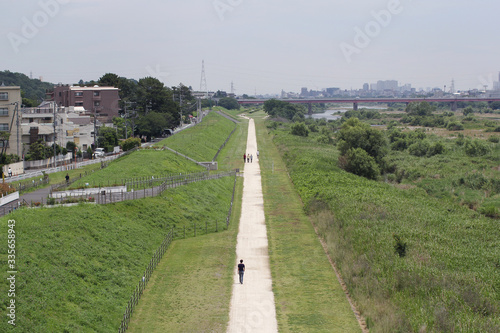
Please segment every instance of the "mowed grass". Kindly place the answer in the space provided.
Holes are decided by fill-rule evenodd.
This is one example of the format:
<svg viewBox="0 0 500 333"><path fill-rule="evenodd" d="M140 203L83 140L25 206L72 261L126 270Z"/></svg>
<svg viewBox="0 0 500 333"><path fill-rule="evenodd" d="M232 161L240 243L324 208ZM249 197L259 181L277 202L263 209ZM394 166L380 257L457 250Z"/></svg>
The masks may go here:
<svg viewBox="0 0 500 333"><path fill-rule="evenodd" d="M225 141L231 132L236 126L234 122L214 112L210 112L203 120L200 124L190 127L178 133L155 144L156 147L166 146L200 162L207 162L212 160L220 147Z"/></svg>
<svg viewBox="0 0 500 333"><path fill-rule="evenodd" d="M314 230L308 218L304 213L301 201L291 182L284 164L264 125L263 113L255 113L255 117L262 177L266 222L268 231L269 252L279 332L360 332L361 329Z"/></svg>
<svg viewBox="0 0 500 333"><path fill-rule="evenodd" d="M236 237L241 206L242 179L238 179L236 199L233 207L234 211L228 230L195 238L174 241L155 271L132 317L128 332L224 332L229 320L229 310L234 274Z"/></svg>
<svg viewBox="0 0 500 333"><path fill-rule="evenodd" d="M404 190L388 184L372 181L349 174L337 167L338 152L333 145L318 144L314 138L291 136L286 126L274 132L274 140L286 163L288 172L309 214L313 218L328 246L330 254L341 271L351 294L366 320L371 332L498 332L500 328L500 231L497 220L486 218L467 208L428 196L423 189L415 188ZM395 236L399 236L399 246L405 245L404 256L400 257L396 251L397 242Z"/></svg>
<svg viewBox="0 0 500 333"><path fill-rule="evenodd" d="M107 167L97 172L92 173L73 183L70 188L84 187L87 182L91 188L95 186L122 185L123 179L128 179L136 177L148 177L184 173L189 173L205 171L205 168L185 158L167 150L141 149L111 162Z"/></svg>
<svg viewBox="0 0 500 333"><path fill-rule="evenodd" d="M165 191L161 197L143 199L108 205L96 205L88 204L61 208L23 209L0 219L0 243L7 244L7 219L16 220L16 307L17 325L15 329L7 324L7 320L0 321L0 332L112 332L117 330L127 303L152 256L167 233L175 226L177 237L182 237L185 225L187 237L193 235L193 222L198 222L202 226L196 234L204 234L206 221L210 232L215 232L215 223L222 231L225 222L233 189L234 178L226 177L222 179L195 183ZM8 284L3 282L0 286L0 312L6 313ZM7 245L0 249L1 262L4 268L0 277L5 282L7 277Z"/></svg>

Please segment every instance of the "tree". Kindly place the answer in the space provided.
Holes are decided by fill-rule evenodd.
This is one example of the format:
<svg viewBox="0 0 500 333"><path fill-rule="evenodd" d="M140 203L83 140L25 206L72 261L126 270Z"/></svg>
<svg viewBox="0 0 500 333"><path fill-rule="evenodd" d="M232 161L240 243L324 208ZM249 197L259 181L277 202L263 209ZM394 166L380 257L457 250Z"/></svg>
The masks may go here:
<svg viewBox="0 0 500 333"><path fill-rule="evenodd" d="M370 179L376 179L380 173L380 170L374 158L371 156L364 150L360 148L350 148L345 154L339 157L339 163L342 168L351 173Z"/></svg>
<svg viewBox="0 0 500 333"><path fill-rule="evenodd" d="M307 137L309 133L309 131L305 123L299 122L301 123L296 123L291 126L291 134L294 135Z"/></svg>
<svg viewBox="0 0 500 333"><path fill-rule="evenodd" d="M77 148L77 146L74 141L69 141L66 143L66 147L67 151L71 152L72 153L72 157L75 158L75 152L76 154L75 148Z"/></svg>
<svg viewBox="0 0 500 333"><path fill-rule="evenodd" d="M240 106L236 99L229 97L224 97L219 100L218 105L223 107L229 110L236 110L240 109Z"/></svg>
<svg viewBox="0 0 500 333"><path fill-rule="evenodd" d="M358 118L351 118L343 124L337 136L338 140L338 144L337 145L340 151L341 155L345 155L350 148L360 148L366 151L369 155L373 157L377 163L381 163L382 159L387 153L387 141L383 132L374 128L370 127L370 125L363 123Z"/></svg>
<svg viewBox="0 0 500 333"><path fill-rule="evenodd" d="M139 80L137 90L137 104L139 111L142 115L146 115L150 112L155 112L163 114L168 114L168 116L163 118L164 120L168 121L168 124L162 128L176 128L180 123L180 111L178 103L173 101L173 97L172 90L164 86L157 78L148 77Z"/></svg>
<svg viewBox="0 0 500 333"><path fill-rule="evenodd" d="M107 152L111 152L112 148L118 145L118 140L115 128L107 127L101 127L98 132L99 134L97 142L98 146L99 147L103 147Z"/></svg>
<svg viewBox="0 0 500 333"><path fill-rule="evenodd" d="M40 139L34 143L31 144L27 153L25 156L26 161L27 160L40 160L48 158L52 156L53 156L53 151L51 148L47 147L44 141Z"/></svg>
<svg viewBox="0 0 500 333"><path fill-rule="evenodd" d="M427 102L418 102L420 103L414 102L410 102L412 103L409 103L405 110L406 113L411 116L431 116L432 114L433 109L431 105Z"/></svg>
<svg viewBox="0 0 500 333"><path fill-rule="evenodd" d="M280 117L285 118L290 120L297 119L304 119L305 109L302 105L295 105L291 103L274 99L270 99L265 102L263 107L264 111L272 117Z"/></svg>
<svg viewBox="0 0 500 333"><path fill-rule="evenodd" d="M137 126L137 130L140 135L146 136L148 141L153 137L157 137L162 135L164 129L168 128L168 122L163 114L156 112L149 112L149 113L140 117L136 122Z"/></svg>
<svg viewBox="0 0 500 333"><path fill-rule="evenodd" d="M472 115L474 112L473 108L471 106L467 106L463 111L463 114L466 118L468 115Z"/></svg>

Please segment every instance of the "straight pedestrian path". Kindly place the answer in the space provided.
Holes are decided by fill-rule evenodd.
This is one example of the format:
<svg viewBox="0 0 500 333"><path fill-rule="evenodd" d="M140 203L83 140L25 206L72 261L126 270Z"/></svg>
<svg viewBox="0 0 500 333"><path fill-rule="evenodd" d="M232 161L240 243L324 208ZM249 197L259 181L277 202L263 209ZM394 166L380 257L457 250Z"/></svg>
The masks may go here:
<svg viewBox="0 0 500 333"><path fill-rule="evenodd" d="M257 157L257 144L254 120L250 119L249 123L246 153L253 155L253 161L244 165L244 182L242 202L242 206L236 250L237 260L234 264L235 268L232 295L230 307L230 317L227 332L232 333L246 332L244 333L257 332L261 333L278 331L268 252L268 245L261 180L260 168ZM240 284L236 267L240 259L244 260L245 268L244 283Z"/></svg>

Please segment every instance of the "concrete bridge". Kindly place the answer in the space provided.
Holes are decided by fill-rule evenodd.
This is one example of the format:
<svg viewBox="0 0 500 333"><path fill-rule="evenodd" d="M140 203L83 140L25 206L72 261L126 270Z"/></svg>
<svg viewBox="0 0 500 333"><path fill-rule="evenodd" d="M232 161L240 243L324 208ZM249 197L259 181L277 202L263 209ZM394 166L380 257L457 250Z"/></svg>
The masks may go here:
<svg viewBox="0 0 500 333"><path fill-rule="evenodd" d="M308 114L312 114L312 103L353 103L353 110L357 110L360 103L404 103L407 105L412 102L440 102L449 103L452 111L457 111L458 102L500 102L500 97L475 97L471 98L467 97L458 97L436 98L431 98L328 98L306 99L276 99L279 100L291 103L308 104ZM240 105L249 104L262 104L269 99L239 99L238 102Z"/></svg>

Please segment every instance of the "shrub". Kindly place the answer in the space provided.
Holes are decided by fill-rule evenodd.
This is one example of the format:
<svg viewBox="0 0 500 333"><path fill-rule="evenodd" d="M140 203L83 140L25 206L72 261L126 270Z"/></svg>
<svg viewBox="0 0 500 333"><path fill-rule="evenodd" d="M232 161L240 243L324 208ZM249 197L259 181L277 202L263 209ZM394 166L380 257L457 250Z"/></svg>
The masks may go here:
<svg viewBox="0 0 500 333"><path fill-rule="evenodd" d="M141 145L141 142L139 138L138 138L131 137L121 142L121 147L123 151L127 151Z"/></svg>
<svg viewBox="0 0 500 333"><path fill-rule="evenodd" d="M447 128L448 130L453 131L464 130L464 125L462 123L455 121L456 122L452 122L448 123Z"/></svg>
<svg viewBox="0 0 500 333"><path fill-rule="evenodd" d="M300 122L301 123L296 123L291 126L291 134L299 136L302 136L307 137L309 133L309 131L304 123Z"/></svg>
<svg viewBox="0 0 500 333"><path fill-rule="evenodd" d="M339 157L339 161L340 167L349 172L370 179L376 179L380 173L380 170L374 158L361 148L350 148L345 155Z"/></svg>
<svg viewBox="0 0 500 333"><path fill-rule="evenodd" d="M488 138L488 141L494 143L499 143L500 141L500 137L496 136L492 136Z"/></svg>
<svg viewBox="0 0 500 333"><path fill-rule="evenodd" d="M444 153L445 149L445 147L443 143L439 141L438 141L431 146L428 152L428 156L432 156Z"/></svg>
<svg viewBox="0 0 500 333"><path fill-rule="evenodd" d="M464 146L465 152L468 156L482 156L487 154L490 150L490 148L485 141L477 139L473 139L475 140L468 140L465 144Z"/></svg>
<svg viewBox="0 0 500 333"><path fill-rule="evenodd" d="M319 130L317 125L315 124L310 124L308 127L311 132L318 132Z"/></svg>
<svg viewBox="0 0 500 333"><path fill-rule="evenodd" d="M428 140L421 140L409 146L408 149L409 153L412 155L420 157L425 156L427 155L430 149L430 144Z"/></svg>
<svg viewBox="0 0 500 333"><path fill-rule="evenodd" d="M397 138L391 145L391 149L394 150L399 151L403 151L408 148L408 142L406 139L402 138Z"/></svg>
<svg viewBox="0 0 500 333"><path fill-rule="evenodd" d="M319 143L326 144L333 144L333 139L328 135L320 135L317 139L318 144Z"/></svg>

